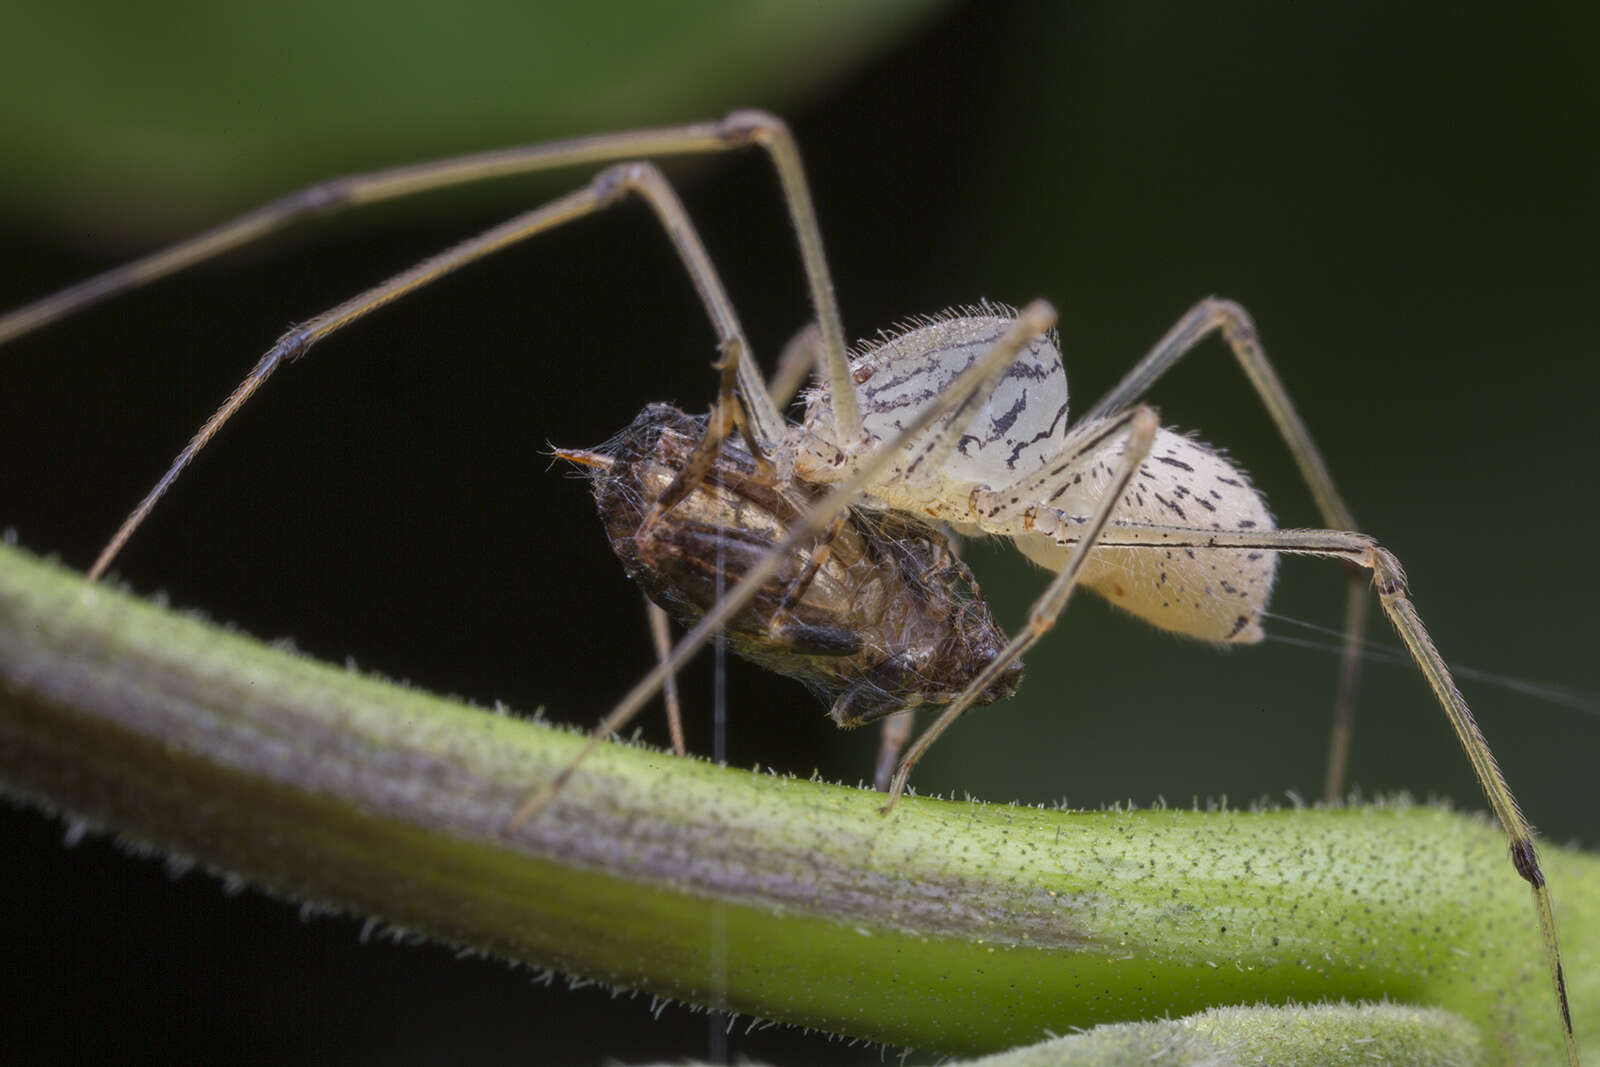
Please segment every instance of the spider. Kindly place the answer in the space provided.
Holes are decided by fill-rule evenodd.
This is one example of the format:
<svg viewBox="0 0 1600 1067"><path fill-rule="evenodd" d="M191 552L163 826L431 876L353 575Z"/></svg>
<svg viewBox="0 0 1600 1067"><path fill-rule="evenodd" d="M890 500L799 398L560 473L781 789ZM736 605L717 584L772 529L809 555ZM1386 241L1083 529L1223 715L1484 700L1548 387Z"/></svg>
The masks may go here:
<svg viewBox="0 0 1600 1067"><path fill-rule="evenodd" d="M0 343L91 304L248 241L311 213L489 177L567 165L618 161L583 187L428 259L289 331L265 354L119 528L88 572L96 579L193 457L280 365L373 310L502 248L635 195L654 210L694 283L723 350L724 381L699 446L642 521L649 529L713 467L720 443L736 429L777 478L834 485L626 697L595 730L590 747L632 717L687 657L758 595L796 549L857 503L1007 538L1030 558L1058 572L1019 634L974 677L905 755L890 787L886 812L902 794L911 769L938 736L1049 630L1078 583L1158 625L1217 643L1255 641L1279 553L1328 557L1369 575L1379 601L1435 693L1509 839L1514 866L1531 888L1572 1064L1577 1058L1549 894L1524 817L1410 599L1398 560L1356 527L1305 427L1260 345L1249 317L1238 305L1212 298L1197 305L1106 395L1070 424L1060 352L1046 336L1055 316L1039 301L1012 317L986 309L937 318L850 356L797 146L781 120L746 110L717 121L593 136L396 168L317 184L150 256L83 282L0 318ZM817 324L817 380L804 422L792 425L769 397L735 313L687 215L661 173L644 157L725 151L749 145L765 148L776 170L798 241ZM1154 381L1214 331L1221 332L1283 436L1328 526L1321 530L1273 530L1260 498L1236 468L1202 445L1157 427L1152 411L1137 403ZM1328 787L1338 795L1362 609L1354 582ZM508 830L537 813L572 772L569 766L509 818Z"/></svg>

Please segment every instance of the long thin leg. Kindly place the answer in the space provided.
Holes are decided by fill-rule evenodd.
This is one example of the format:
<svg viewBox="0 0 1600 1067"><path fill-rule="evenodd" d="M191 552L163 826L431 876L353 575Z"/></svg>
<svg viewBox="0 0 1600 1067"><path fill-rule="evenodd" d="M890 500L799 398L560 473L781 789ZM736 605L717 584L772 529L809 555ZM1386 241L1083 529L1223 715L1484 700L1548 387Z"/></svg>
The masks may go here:
<svg viewBox="0 0 1600 1067"><path fill-rule="evenodd" d="M720 385L706 428L687 461L642 520L635 537L648 537L650 528L677 503L698 488L715 461L721 444L741 414L735 395L737 352L728 352L719 364ZM812 370L820 347L820 331L812 323L785 346L772 384L767 388L777 410L787 405L799 381ZM769 628L778 628L803 597L831 552L831 547L847 516L842 511L814 547L807 565L795 579L768 621ZM663 679L662 690L673 750L679 757L687 754L675 672L668 671ZM645 597L647 618L658 662L664 662L672 652L667 612ZM767 462L756 441L750 444L758 462Z"/></svg>
<svg viewBox="0 0 1600 1067"><path fill-rule="evenodd" d="M848 512L841 511L826 528L811 547L807 562L793 580L768 620L768 629L781 630L789 624L791 615L810 589L817 575L831 558L834 545L848 518Z"/></svg>
<svg viewBox="0 0 1600 1067"><path fill-rule="evenodd" d="M773 162L796 236L836 398L838 425L859 436L859 416L851 388L844 335L814 207L798 148L790 131L780 119L763 111L745 110L730 113L720 120L588 136L471 154L341 177L303 188L176 244L20 307L0 317L0 345L88 307L284 229L303 220L349 208L483 180L566 167L648 157L713 153L740 149L753 144L763 148ZM770 442L782 434L782 419L774 410L761 410L754 388L758 376L742 383L762 435Z"/></svg>
<svg viewBox="0 0 1600 1067"><path fill-rule="evenodd" d="M725 373L712 418L694 454L654 505L641 531L700 483L716 456L717 444L728 429L716 416L733 403L732 384ZM767 390L776 409L784 409L818 362L822 346L821 333L815 322L806 326L785 345ZM841 511L812 548L807 565L798 574L767 621L769 631L781 628L828 558L831 548L848 515ZM914 712L909 709L884 718L874 776L875 789L886 791L901 752L913 728ZM663 681L663 691L677 754L682 755L681 728L677 723L675 674L668 672ZM667 657L666 615L647 599L659 662Z"/></svg>
<svg viewBox="0 0 1600 1067"><path fill-rule="evenodd" d="M1348 572L1344 639L1336 688L1334 713L1329 730L1328 754L1325 772L1323 799L1329 805L1343 803L1347 778L1353 719L1365 640L1367 617L1366 579L1357 571Z"/></svg>
<svg viewBox="0 0 1600 1067"><path fill-rule="evenodd" d="M749 429L736 398L736 385L742 368L748 361L748 346L740 338L725 341L722 355L715 367L719 373L719 388L700 438L672 480L654 501L636 531L636 538L646 538L659 520L700 485L715 463L723 441L737 427ZM768 447L755 440L750 440L752 454L758 464L769 464Z"/></svg>
<svg viewBox="0 0 1600 1067"><path fill-rule="evenodd" d="M1123 498L1129 484L1150 450L1159 422L1153 409L1140 405L1116 420L1106 433L1126 433L1127 440L1116 474L1105 490L1093 515L1084 527L1080 545L1032 607L1027 624L919 737L899 764L882 811L888 814L902 795L912 769L941 734L983 694L999 675L1049 632L1066 605L1083 566Z"/></svg>
<svg viewBox="0 0 1600 1067"><path fill-rule="evenodd" d="M282 363L298 358L316 342L385 305L460 268L531 237L608 207L632 192L647 202L667 232L699 293L727 358L731 354L754 369L739 321L706 252L676 195L657 168L646 162L615 166L596 176L589 185L514 218L421 263L309 320L280 338L181 451L165 473L114 534L87 573L90 581L96 580L178 476L223 425L250 398Z"/></svg>
<svg viewBox="0 0 1600 1067"><path fill-rule="evenodd" d="M669 673L664 679L662 690L671 741L675 754L682 756L687 754L682 718L681 704L675 674ZM658 662L664 660L671 651L670 620L665 611L645 596L643 600L648 625ZM585 450L556 450L555 456L580 465L608 469L613 465L613 457Z"/></svg>
<svg viewBox="0 0 1600 1067"><path fill-rule="evenodd" d="M901 752L912 731L915 709L906 709L887 716L882 722L879 751L875 765L874 788L880 792L887 792Z"/></svg>
<svg viewBox="0 0 1600 1067"><path fill-rule="evenodd" d="M1337 490L1324 459L1259 342L1251 316L1238 303L1213 297L1202 301L1189 310L1130 372L1082 417L1084 421L1111 414L1140 399L1166 371L1213 332L1220 331L1283 438L1328 528L1357 530L1353 515ZM1349 572L1345 624L1345 640L1339 673L1324 789L1324 801L1331 804L1342 800L1366 619L1366 576L1355 570Z"/></svg>
<svg viewBox="0 0 1600 1067"><path fill-rule="evenodd" d="M594 729L585 745L563 768L507 818L505 833L513 833L545 809L588 754L601 742L631 721L660 687L666 675L676 671L715 634L722 625L748 603L800 545L810 541L860 496L861 492L895 460L902 449L931 424L956 407L972 407L974 395L999 376L1031 341L1045 333L1057 321L1054 308L1038 299L1020 311L1015 323L994 345L889 441L877 447L849 478L835 486L806 516L792 525L783 541L768 553L676 645L669 657L638 682Z"/></svg>
<svg viewBox="0 0 1600 1067"><path fill-rule="evenodd" d="M669 673L663 682L663 697L668 720L669 732L674 753L681 757L687 754L679 695L675 675ZM646 597L644 601L648 624L658 661L663 660L670 654L671 642L668 617L666 612Z"/></svg>
<svg viewBox="0 0 1600 1067"><path fill-rule="evenodd" d="M820 330L815 323L810 323L788 341L780 353L776 368L768 386L768 392L774 406L781 411L786 408L812 373L826 358Z"/></svg>
<svg viewBox="0 0 1600 1067"><path fill-rule="evenodd" d="M1552 902L1534 847L1533 834L1467 704L1409 598L1403 570L1397 558L1365 534L1336 530L1210 531L1188 527L1116 524L1098 532L1092 522L1071 521L1083 531L1067 537L1059 530L1052 535L1064 544L1079 541L1101 546L1270 550L1345 560L1370 572L1382 607L1427 680L1469 760L1485 796L1508 837L1512 861L1519 875L1530 884L1562 1021L1570 1065L1578 1063Z"/></svg>

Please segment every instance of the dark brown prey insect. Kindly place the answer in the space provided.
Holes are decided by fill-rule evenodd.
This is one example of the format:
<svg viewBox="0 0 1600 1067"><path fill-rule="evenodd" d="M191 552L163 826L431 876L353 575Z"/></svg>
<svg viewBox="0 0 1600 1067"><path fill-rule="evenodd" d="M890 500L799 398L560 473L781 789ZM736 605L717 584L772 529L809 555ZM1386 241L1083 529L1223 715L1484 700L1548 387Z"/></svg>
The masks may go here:
<svg viewBox="0 0 1600 1067"><path fill-rule="evenodd" d="M740 657L801 682L828 705L838 726L854 728L921 705L951 702L1007 645L971 573L939 530L902 513L851 510L788 562L726 626L727 645ZM820 490L762 469L737 437L723 440L715 461L699 484L651 524L644 521L653 504L676 478L705 432L705 419L692 417L667 404L648 405L603 452L561 450L556 454L585 467L608 539L629 577L679 623L691 626L787 535L791 524L813 507ZM874 782L886 789L910 724L887 720ZM1003 672L978 700L988 704L1012 696L1022 676L1020 661Z"/></svg>

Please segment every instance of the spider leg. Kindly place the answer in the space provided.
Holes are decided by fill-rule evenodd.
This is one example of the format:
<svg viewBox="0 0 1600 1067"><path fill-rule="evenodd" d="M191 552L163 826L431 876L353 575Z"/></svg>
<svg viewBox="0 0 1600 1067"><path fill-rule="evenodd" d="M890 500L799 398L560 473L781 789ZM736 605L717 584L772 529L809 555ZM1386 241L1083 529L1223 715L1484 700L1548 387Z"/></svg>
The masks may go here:
<svg viewBox="0 0 1600 1067"><path fill-rule="evenodd" d="M637 536L645 538L663 516L697 488L714 465L722 443L736 427L742 430L757 464L770 468L767 451L753 434L737 401L737 385L741 366L750 363L747 344L740 333L724 335L722 356L715 366L719 373L719 387L703 432L690 454L671 482L654 501L639 527Z"/></svg>
<svg viewBox="0 0 1600 1067"><path fill-rule="evenodd" d="M1012 326L980 358L906 424L895 437L874 449L849 478L836 485L807 515L790 527L788 536L745 574L744 578L676 644L670 655L632 688L592 732L586 744L568 764L508 817L504 832L513 833L523 824L540 813L553 799L592 749L633 719L661 686L666 675L677 670L758 593L798 546L810 541L839 515L897 458L905 445L951 409L972 405L974 394L1004 371L1030 343L1053 326L1057 314L1049 304L1039 299L1021 310Z"/></svg>
<svg viewBox="0 0 1600 1067"><path fill-rule="evenodd" d="M309 219L346 209L489 179L532 173L564 167L654 157L708 154L760 146L772 161L796 236L826 359L827 374L835 389L840 425L858 436L859 418L853 393L846 387L850 374L844 335L808 183L793 135L779 118L763 111L734 111L719 120L609 133L493 150L344 176L314 184L269 202L192 237L0 315L0 345L121 293L130 291ZM759 429L769 442L781 434L782 419L773 408L758 415ZM759 374L745 382L748 402L756 406L752 391Z"/></svg>
<svg viewBox="0 0 1600 1067"><path fill-rule="evenodd" d="M1069 599L1084 564L1100 538L1139 467L1148 454L1159 424L1154 410L1142 404L1122 414L1107 427L1106 433L1125 433L1127 440L1115 475L1103 493L1092 516L1085 525L1079 546L1030 610L1028 622L995 659L967 687L922 734L900 762L882 810L885 814L895 806L905 787L911 771L930 746L989 687L1005 668L1015 662L1052 628Z"/></svg>
<svg viewBox="0 0 1600 1067"><path fill-rule="evenodd" d="M776 369L769 383L768 392L774 407L781 411L787 407L816 367L825 367L826 351L820 330L816 323L810 323L787 342L780 353Z"/></svg>
<svg viewBox="0 0 1600 1067"><path fill-rule="evenodd" d="M640 528L641 534L669 508L699 485L716 458L718 447L729 430L729 419L738 424L757 463L771 465L737 404L734 393L736 377L729 370L738 365L725 356L719 365L721 371L719 393L707 423L707 429L685 467L657 500ZM774 409L781 412L820 358L822 346L821 332L814 323L807 326L785 346L768 392ZM824 534L821 552L813 551L810 563L794 582L768 625L779 622L803 596L826 558L826 551L846 517L843 512ZM687 755L676 675L668 671L662 685L671 741L675 755ZM658 662L665 661L672 650L667 612L645 597L647 620ZM887 770L881 775L887 783ZM892 768L893 754L888 757Z"/></svg>
<svg viewBox="0 0 1600 1067"><path fill-rule="evenodd" d="M1511 857L1518 874L1530 885L1564 1030L1570 1063L1576 1065L1578 1061L1551 897L1535 851L1533 830L1521 811L1488 744L1412 602L1400 561L1368 535L1340 530L1213 531L1180 526L1118 525L1102 530L1091 520L1061 517L1064 523L1051 533L1060 542L1100 546L1266 550L1344 560L1369 572L1382 608L1428 682L1468 758L1484 794L1508 838Z"/></svg>
<svg viewBox="0 0 1600 1067"><path fill-rule="evenodd" d="M680 700L675 675L669 673L663 681L663 698L668 719L669 732L674 753L679 756L687 755ZM658 661L665 659L670 654L671 644L668 614L645 596L644 601L648 625Z"/></svg>
<svg viewBox="0 0 1600 1067"><path fill-rule="evenodd" d="M899 759L899 755L911 733L915 713L913 709L906 709L887 716L882 722L880 737L880 747L875 766L874 787L878 792L887 792Z"/></svg>
<svg viewBox="0 0 1600 1067"><path fill-rule="evenodd" d="M726 359L735 359L735 369L753 375L761 402L766 402L765 389L748 351L738 319L709 258L678 198L657 168L647 163L626 163L604 170L584 187L511 219L426 260L291 329L271 348L185 446L162 477L118 528L87 573L91 582L101 576L124 544L196 455L281 364L300 357L317 342L374 311L465 266L529 238L611 206L631 193L646 201L669 236L705 305Z"/></svg>
<svg viewBox="0 0 1600 1067"><path fill-rule="evenodd" d="M1084 421L1106 416L1140 399L1165 372L1213 332L1220 332L1282 436L1328 528L1357 530L1353 514L1336 488L1325 461L1261 345L1249 314L1238 303L1213 297L1201 301L1183 315L1165 336L1108 392L1082 417ZM1344 793L1351 730L1366 622L1366 575L1352 569L1347 590L1344 643L1337 685L1324 788L1324 802L1338 804Z"/></svg>

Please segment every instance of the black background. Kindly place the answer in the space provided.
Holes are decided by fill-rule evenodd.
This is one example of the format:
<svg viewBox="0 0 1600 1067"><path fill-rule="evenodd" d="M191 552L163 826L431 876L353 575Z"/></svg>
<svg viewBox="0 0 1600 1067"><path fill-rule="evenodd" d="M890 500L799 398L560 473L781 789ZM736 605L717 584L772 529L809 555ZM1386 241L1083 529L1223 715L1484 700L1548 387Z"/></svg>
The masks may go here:
<svg viewBox="0 0 1600 1067"><path fill-rule="evenodd" d="M1087 4L953 9L855 73L807 96L725 101L781 108L805 152L849 332L864 337L902 317L981 298L1054 301L1078 410L1111 383L1193 300L1213 292L1244 301L1362 524L1400 555L1423 617L1451 661L1591 693L1600 691L1593 636L1596 439L1593 424L1600 190L1593 14L1581 5L1411 7ZM594 445L655 399L700 409L711 396L712 339L687 283L643 208L631 206L517 250L363 322L280 375L210 449L118 561L124 579L262 635L476 700L589 723L651 662L637 596L611 559L583 485L548 467L547 444ZM300 918L292 908L119 854L103 840L62 848L62 824L6 809L5 969L26 980L0 1003L0 1030L38 1059L139 1046L220 1058L374 1061L467 1050L479 1062L704 1055L705 1021L677 1008L651 1022L647 1001L530 985L526 971L358 939L358 922ZM556 177L367 212L296 233L81 316L2 353L0 517L29 546L82 567L194 428L281 330L403 266L579 180ZM1278 644L1221 653L1159 634L1083 600L1035 655L1018 699L971 715L917 773L921 791L1091 804L1318 793L1335 659ZM672 169L764 359L809 315L795 256L769 171L756 157ZM1595 841L1596 715L1472 684L1466 690L1525 810L1551 839ZM1364 683L1351 771L1362 789L1481 803L1469 770L1416 672L1374 665ZM1267 492L1282 524L1315 525L1315 512L1242 377L1215 343L1192 357L1153 394L1166 419L1232 451ZM729 761L855 780L869 773L874 738L838 735L803 689L734 665ZM0 305L15 304L113 263L132 250L13 215L1 221ZM1328 563L1288 561L1275 610L1330 626L1340 619L1343 581ZM1002 621L1017 623L1041 579L1002 545L969 551ZM793 1062L860 1054L811 1036L772 1030L733 1040L736 1051ZM688 675L692 745L710 751L708 671ZM416 150L388 163L438 152L420 130Z"/></svg>

